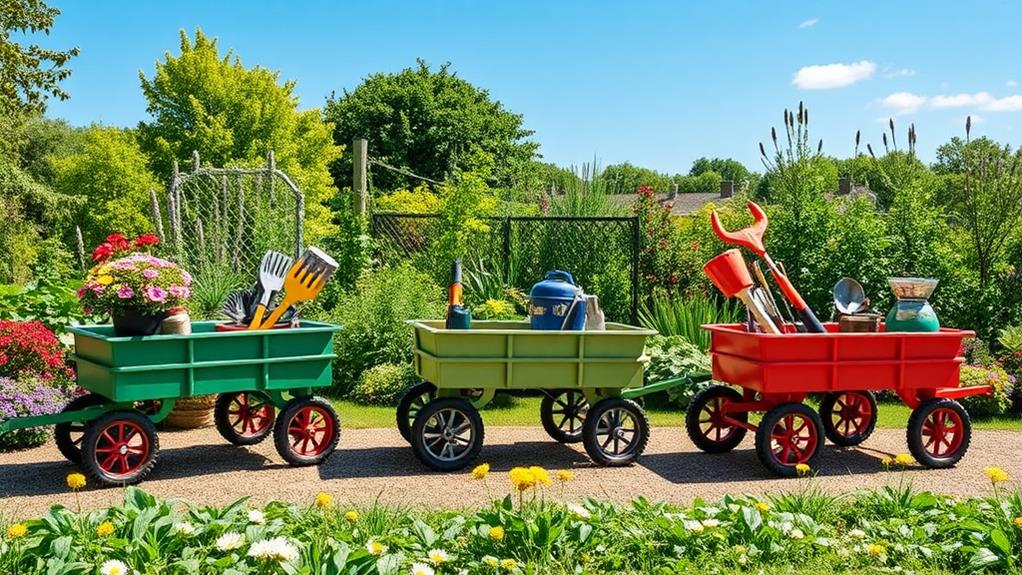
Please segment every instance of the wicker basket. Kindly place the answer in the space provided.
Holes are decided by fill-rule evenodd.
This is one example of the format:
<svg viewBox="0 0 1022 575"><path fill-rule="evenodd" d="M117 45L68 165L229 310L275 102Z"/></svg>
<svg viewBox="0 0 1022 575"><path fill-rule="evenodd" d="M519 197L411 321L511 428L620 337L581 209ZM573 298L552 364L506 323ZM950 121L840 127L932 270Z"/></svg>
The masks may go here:
<svg viewBox="0 0 1022 575"><path fill-rule="evenodd" d="M168 427L183 429L198 429L212 426L214 422L214 415L213 410L217 395L206 395L179 399L171 412L163 422Z"/></svg>

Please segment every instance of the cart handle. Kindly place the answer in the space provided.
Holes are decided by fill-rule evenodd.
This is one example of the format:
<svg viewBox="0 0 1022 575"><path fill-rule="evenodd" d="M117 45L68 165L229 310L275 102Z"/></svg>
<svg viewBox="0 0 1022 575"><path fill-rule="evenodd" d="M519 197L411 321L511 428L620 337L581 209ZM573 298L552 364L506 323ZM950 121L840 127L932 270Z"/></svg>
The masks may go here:
<svg viewBox="0 0 1022 575"><path fill-rule="evenodd" d="M748 208L754 219L753 225L734 232L727 231L721 223L716 211L711 212L711 224L716 235L726 243L748 248L759 256L763 256L766 252L762 239L768 224L768 219L763 209L754 202L748 201Z"/></svg>

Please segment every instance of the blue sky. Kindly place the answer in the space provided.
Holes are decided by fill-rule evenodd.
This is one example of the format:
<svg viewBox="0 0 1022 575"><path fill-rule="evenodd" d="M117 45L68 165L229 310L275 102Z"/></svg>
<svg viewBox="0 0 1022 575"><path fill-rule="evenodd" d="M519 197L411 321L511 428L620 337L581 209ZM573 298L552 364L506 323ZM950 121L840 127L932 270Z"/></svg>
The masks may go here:
<svg viewBox="0 0 1022 575"><path fill-rule="evenodd" d="M82 50L65 85L73 99L50 104L49 114L79 125L97 122L130 127L146 117L137 72L149 74L165 51L177 52L178 30L199 27L239 54L246 65L262 65L296 81L302 107L320 107L331 92L354 88L366 74L410 67L419 56L436 65L449 61L460 76L485 89L526 120L545 159L565 166L598 158L602 165L626 161L668 172L686 171L697 156L733 157L759 170L757 142L768 139L771 126L780 125L783 108L804 100L810 109L813 138L823 138L825 153L850 156L856 129L877 149L885 120L893 114L901 139L910 122L917 124L919 155L930 161L937 146L963 131L965 116L972 113L975 132L1018 146L1022 124L1022 71L1020 64L1022 4L1011 2L743 2L426 1L373 0L357 2L55 2L63 11L45 45L60 48L76 45Z"/></svg>

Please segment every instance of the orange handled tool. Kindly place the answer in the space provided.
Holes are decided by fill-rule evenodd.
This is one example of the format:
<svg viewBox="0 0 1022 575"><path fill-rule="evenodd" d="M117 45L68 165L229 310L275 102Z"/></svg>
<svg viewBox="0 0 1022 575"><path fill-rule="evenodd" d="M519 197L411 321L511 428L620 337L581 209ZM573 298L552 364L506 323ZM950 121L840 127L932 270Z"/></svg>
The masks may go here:
<svg viewBox="0 0 1022 575"><path fill-rule="evenodd" d="M762 239L767 227L768 222L765 212L751 200L748 204L748 209L755 219L752 226L734 232L730 232L724 229L716 212L711 212L711 223L714 231L719 238L727 243L747 248L763 258L766 263L785 298L791 303L808 332L817 333L822 333L826 331L824 327L784 273L778 267L766 252Z"/></svg>

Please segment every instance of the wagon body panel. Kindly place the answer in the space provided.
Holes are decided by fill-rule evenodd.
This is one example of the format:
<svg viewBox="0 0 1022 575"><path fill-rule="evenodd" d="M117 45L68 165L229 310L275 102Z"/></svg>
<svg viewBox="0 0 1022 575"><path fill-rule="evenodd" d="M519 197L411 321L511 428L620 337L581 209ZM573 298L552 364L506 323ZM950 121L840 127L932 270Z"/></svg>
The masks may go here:
<svg viewBox="0 0 1022 575"><path fill-rule="evenodd" d="M87 326L70 328L75 337L75 360L78 365L78 382L82 387L116 402L144 401L244 391L272 391L330 386L331 382L331 364L334 356L332 334L341 328L331 324L303 320L301 327L284 330L266 330L218 332L214 328L219 322L206 321L192 323L193 334L184 335L160 335L141 337L116 337L111 326Z"/></svg>
<svg viewBox="0 0 1022 575"><path fill-rule="evenodd" d="M471 330L446 330L442 320L418 320L411 323L414 329L414 367L418 376L441 389L562 389L566 388L615 389L642 386L643 367L647 360L643 353L646 337L656 332L623 324L607 323L607 331L554 331L532 330L528 322L512 321L475 321Z"/></svg>
<svg viewBox="0 0 1022 575"><path fill-rule="evenodd" d="M964 360L960 353L963 339L974 336L974 332L946 328L934 333L837 333L837 324L826 324L827 333L775 335L747 332L743 324L717 324L704 326L711 334L711 353L714 379L766 394L783 394L862 390L881 391L928 390L959 387L960 366Z"/></svg>

